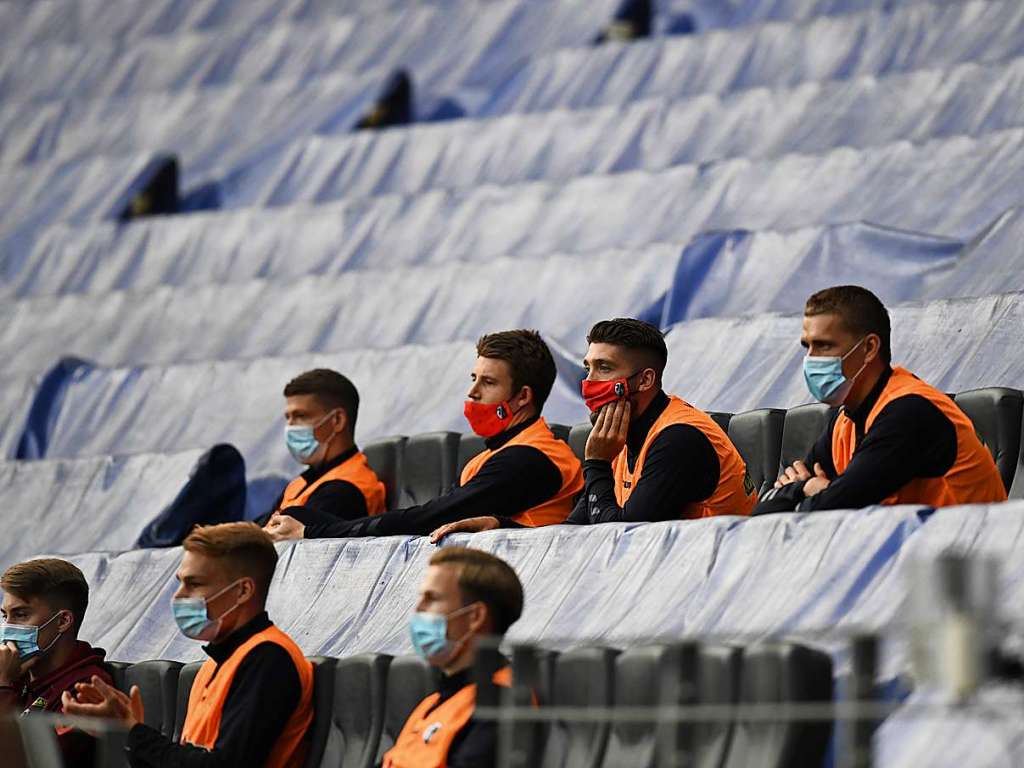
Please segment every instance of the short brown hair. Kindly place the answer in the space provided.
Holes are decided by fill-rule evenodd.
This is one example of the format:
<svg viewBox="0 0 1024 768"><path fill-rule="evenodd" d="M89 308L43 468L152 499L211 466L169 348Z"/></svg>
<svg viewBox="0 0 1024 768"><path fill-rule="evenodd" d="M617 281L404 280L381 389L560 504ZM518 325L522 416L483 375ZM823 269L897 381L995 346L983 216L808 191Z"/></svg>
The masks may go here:
<svg viewBox="0 0 1024 768"><path fill-rule="evenodd" d="M88 583L80 569L69 561L53 558L46 558L19 563L8 568L0 578L0 585L4 591L24 600L38 598L58 609L71 611L74 617L74 631L76 635L81 625L88 605L89 591Z"/></svg>
<svg viewBox="0 0 1024 768"><path fill-rule="evenodd" d="M885 307L875 294L863 287L851 285L828 287L815 293L807 300L804 312L805 316L813 316L825 314L834 314L840 317L845 327L852 333L861 337L875 333L880 339L880 356L887 365L891 362L890 318Z"/></svg>
<svg viewBox="0 0 1024 768"><path fill-rule="evenodd" d="M300 374L287 383L283 391L283 396L312 395L327 410L342 408L346 412L350 434L354 436L359 404L359 394L354 384L346 377L339 372L328 369L313 369Z"/></svg>
<svg viewBox="0 0 1024 768"><path fill-rule="evenodd" d="M622 347L642 354L647 361L647 367L654 368L659 384L667 363L668 352L663 333L656 326L641 320L630 318L615 318L615 319L600 321L593 326L587 337L587 343L604 343Z"/></svg>
<svg viewBox="0 0 1024 768"><path fill-rule="evenodd" d="M183 549L227 561L231 571L239 576L250 576L256 583L257 589L265 600L275 571L278 557L272 540L268 534L253 522L234 522L216 525L198 526L184 539Z"/></svg>
<svg viewBox="0 0 1024 768"><path fill-rule="evenodd" d="M550 350L538 332L534 330L519 329L483 335L478 341L476 350L479 357L502 360L508 363L511 370L514 392L527 385L531 388L538 411L542 409L552 389L556 376L556 366Z"/></svg>
<svg viewBox="0 0 1024 768"><path fill-rule="evenodd" d="M483 551L464 547L445 547L434 553L430 560L430 565L453 565L459 568L458 584L467 604L477 601L483 602L488 608L497 634L503 634L521 615L524 602L522 584L512 567L503 560Z"/></svg>

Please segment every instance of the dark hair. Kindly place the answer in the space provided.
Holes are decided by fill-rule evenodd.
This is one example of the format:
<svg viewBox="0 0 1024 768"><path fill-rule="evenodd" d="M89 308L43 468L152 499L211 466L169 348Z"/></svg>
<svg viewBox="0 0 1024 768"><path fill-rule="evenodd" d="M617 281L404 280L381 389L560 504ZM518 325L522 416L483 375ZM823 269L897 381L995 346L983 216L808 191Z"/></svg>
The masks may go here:
<svg viewBox="0 0 1024 768"><path fill-rule="evenodd" d="M556 376L556 369L553 357L548 347L538 332L534 330L513 330L488 334L478 339L476 351L480 357L502 360L510 365L514 392L525 386L531 387L538 412L541 410L552 389Z"/></svg>
<svg viewBox="0 0 1024 768"><path fill-rule="evenodd" d="M834 314L840 317L845 327L852 333L859 336L875 333L880 339L880 356L887 365L891 362L890 318L885 307L875 294L860 286L848 285L827 288L815 293L807 300L804 312L805 316L813 316L825 314Z"/></svg>
<svg viewBox="0 0 1024 768"><path fill-rule="evenodd" d="M326 410L341 408L346 412L350 434L354 435L359 405L359 394L353 383L345 376L335 371L327 369L314 369L295 376L285 387L283 393L286 398L298 395L313 395Z"/></svg>
<svg viewBox="0 0 1024 768"><path fill-rule="evenodd" d="M58 609L71 611L74 617L74 631L76 635L81 625L88 605L89 589L87 581L79 568L70 562L54 558L48 558L24 562L9 567L0 578L0 585L4 591L24 600L38 598Z"/></svg>
<svg viewBox="0 0 1024 768"><path fill-rule="evenodd" d="M233 522L222 524L196 527L184 540L183 549L227 561L230 571L239 577L248 576L253 579L261 596L265 601L276 567L278 556L272 540L268 534L253 522Z"/></svg>
<svg viewBox="0 0 1024 768"><path fill-rule="evenodd" d="M593 326L587 337L587 343L605 343L643 353L647 360L647 366L655 369L659 385L666 365L668 354L663 334L657 327L644 321L630 318L617 318L610 320L600 321Z"/></svg>
<svg viewBox="0 0 1024 768"><path fill-rule="evenodd" d="M459 567L458 583L466 604L479 601L487 605L496 634L504 634L521 615L524 601L521 582L512 567L503 560L481 550L459 547L445 547L434 553L430 560L430 565L448 564Z"/></svg>

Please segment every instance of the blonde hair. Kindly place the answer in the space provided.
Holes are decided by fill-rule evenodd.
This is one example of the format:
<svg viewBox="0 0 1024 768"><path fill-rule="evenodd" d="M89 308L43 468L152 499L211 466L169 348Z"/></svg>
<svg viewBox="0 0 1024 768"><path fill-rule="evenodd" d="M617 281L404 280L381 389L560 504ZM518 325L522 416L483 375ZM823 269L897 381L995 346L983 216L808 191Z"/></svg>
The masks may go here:
<svg viewBox="0 0 1024 768"><path fill-rule="evenodd" d="M187 551L201 554L226 561L232 571L240 576L249 576L255 581L258 590L264 598L268 593L276 567L278 556L272 540L268 534L253 522L233 522L209 526L198 526L184 539L183 548Z"/></svg>
<svg viewBox="0 0 1024 768"><path fill-rule="evenodd" d="M503 634L521 615L524 601L522 584L512 567L501 559L483 551L464 547L445 547L434 553L430 560L430 565L453 565L459 568L458 584L467 603L480 601L487 605L497 634Z"/></svg>

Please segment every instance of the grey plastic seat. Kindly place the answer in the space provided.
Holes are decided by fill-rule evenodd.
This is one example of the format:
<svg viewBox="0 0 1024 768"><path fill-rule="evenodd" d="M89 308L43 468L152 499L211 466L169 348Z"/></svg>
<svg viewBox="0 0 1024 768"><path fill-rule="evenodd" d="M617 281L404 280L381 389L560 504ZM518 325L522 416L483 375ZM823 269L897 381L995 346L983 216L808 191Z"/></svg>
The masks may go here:
<svg viewBox="0 0 1024 768"><path fill-rule="evenodd" d="M700 703L716 705L732 705L738 702L740 694L742 651L738 647L721 644L705 644L700 647L697 675L697 696ZM722 768L727 757L735 723L731 720L699 723L694 729L696 761L695 768Z"/></svg>
<svg viewBox="0 0 1024 768"><path fill-rule="evenodd" d="M402 469L403 459L403 450L407 438L403 436L395 436L382 438L364 446L363 451L371 468L385 486L386 492L386 508L390 510L399 507L403 485Z"/></svg>
<svg viewBox="0 0 1024 768"><path fill-rule="evenodd" d="M588 422L584 422L573 426L570 431L568 439L569 444L574 453L580 461L584 461L584 454L586 443L592 429L592 425Z"/></svg>
<svg viewBox="0 0 1024 768"><path fill-rule="evenodd" d="M472 433L463 433L460 438L458 452L458 474L461 478L461 473L468 462L477 455L485 450L486 446L484 438Z"/></svg>
<svg viewBox="0 0 1024 768"><path fill-rule="evenodd" d="M334 670L334 693L332 714L320 764L325 768L373 768L384 725L385 699L388 670L392 657L378 654L363 654L338 660Z"/></svg>
<svg viewBox="0 0 1024 768"><path fill-rule="evenodd" d="M833 409L822 403L810 403L789 409L785 413L782 436L780 463L780 468L788 467L796 460L803 461L819 437L823 434L829 423ZM813 467L809 468L813 473Z"/></svg>
<svg viewBox="0 0 1024 768"><path fill-rule="evenodd" d="M127 691L125 684L125 675L131 664L127 662L111 661L107 660L106 665L110 670L114 685L118 690Z"/></svg>
<svg viewBox="0 0 1024 768"><path fill-rule="evenodd" d="M709 411L708 414L722 429L724 431L728 432L728 426L733 414L726 412Z"/></svg>
<svg viewBox="0 0 1024 768"><path fill-rule="evenodd" d="M662 698L667 692L663 682L680 676L677 650L668 646L650 646L627 649L615 659L614 707L656 707L664 702ZM609 729L607 746L601 765L607 768L616 768L620 766L632 766L636 768L652 768L656 765L658 741L658 723L654 720L644 723L613 723Z"/></svg>
<svg viewBox="0 0 1024 768"><path fill-rule="evenodd" d="M967 390L955 395L955 402L971 420L979 437L992 454L1007 491L1011 491L1021 459L1022 412L1024 408L1024 396L1020 390L998 387Z"/></svg>
<svg viewBox="0 0 1024 768"><path fill-rule="evenodd" d="M791 643L778 642L751 646L744 653L741 677L741 701L745 704L770 704L828 702L832 700L832 666L830 657L824 652ZM729 750L727 768L788 768L792 766L821 766L824 759L832 729L831 722L826 715L822 722L804 721L751 721L740 719L736 724Z"/></svg>
<svg viewBox="0 0 1024 768"><path fill-rule="evenodd" d="M551 705L556 706L608 708L613 703L615 659L619 651L603 648L579 648L562 653L555 663L555 674ZM602 764L609 731L609 725L566 721L556 721L550 728L542 763L545 768L596 768Z"/></svg>
<svg viewBox="0 0 1024 768"><path fill-rule="evenodd" d="M133 686L138 686L142 697L145 713L145 724L159 731L166 736L172 737L175 727L178 680L182 664L176 661L162 660L152 660L133 664L124 673L124 691L130 691Z"/></svg>
<svg viewBox="0 0 1024 768"><path fill-rule="evenodd" d="M313 666L313 720L307 732L307 754L304 768L318 768L322 765L323 757L333 717L335 692L335 667L338 659L325 656L307 657Z"/></svg>
<svg viewBox="0 0 1024 768"><path fill-rule="evenodd" d="M748 473L756 488L761 492L769 478L772 484L776 480L780 459L783 426L785 411L778 409L759 409L735 414L729 421L728 435L731 440L745 461Z"/></svg>
<svg viewBox="0 0 1024 768"><path fill-rule="evenodd" d="M549 427L556 438L568 443L571 427L563 424L551 423Z"/></svg>
<svg viewBox="0 0 1024 768"><path fill-rule="evenodd" d="M180 742L181 735L187 712L190 693L196 676L203 662L197 661L186 664L179 670L175 710L175 724L173 736L173 741Z"/></svg>
<svg viewBox="0 0 1024 768"><path fill-rule="evenodd" d="M411 436L405 443L402 462L403 488L402 500L398 506L404 507L421 504L444 494L454 485L457 479L460 433L439 431Z"/></svg>
<svg viewBox="0 0 1024 768"><path fill-rule="evenodd" d="M380 762L385 754L394 744L410 714L421 701L438 688L438 673L424 660L417 656L402 656L393 658L388 668L385 692L383 727L374 763Z"/></svg>

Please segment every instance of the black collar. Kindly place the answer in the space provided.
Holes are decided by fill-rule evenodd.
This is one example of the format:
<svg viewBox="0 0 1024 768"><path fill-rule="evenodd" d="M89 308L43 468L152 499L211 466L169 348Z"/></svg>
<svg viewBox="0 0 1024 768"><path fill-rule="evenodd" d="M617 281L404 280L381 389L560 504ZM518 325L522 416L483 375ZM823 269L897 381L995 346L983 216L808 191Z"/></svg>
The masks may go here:
<svg viewBox="0 0 1024 768"><path fill-rule="evenodd" d="M853 409L846 409L844 406L844 411L849 418L857 425L863 427L872 409L877 402L882 392L892 376L892 370L891 366L887 365L881 376L862 403Z"/></svg>
<svg viewBox="0 0 1024 768"><path fill-rule="evenodd" d="M485 440L486 448L492 451L496 450L504 445L513 438L538 421L540 417L538 414L529 419Z"/></svg>
<svg viewBox="0 0 1024 768"><path fill-rule="evenodd" d="M219 665L228 659L240 646L254 635L267 629L273 625L265 610L222 640L203 646L203 651Z"/></svg>
<svg viewBox="0 0 1024 768"><path fill-rule="evenodd" d="M638 417L630 420L627 436L627 445L629 453L635 455L641 450L649 432L654 423L661 415L668 406L670 401L663 389L655 397L644 411Z"/></svg>
<svg viewBox="0 0 1024 768"><path fill-rule="evenodd" d="M357 454L359 450L354 443L351 448L343 452L333 459L329 461L316 465L311 466L305 471L301 475L308 485L313 483L320 479L324 474L340 465Z"/></svg>
<svg viewBox="0 0 1024 768"><path fill-rule="evenodd" d="M438 689L440 696L439 704L447 700L456 693L465 687L475 682L474 667L471 666L450 676L441 673ZM496 660L497 666L494 671L510 666L509 661L503 654L499 654Z"/></svg>

